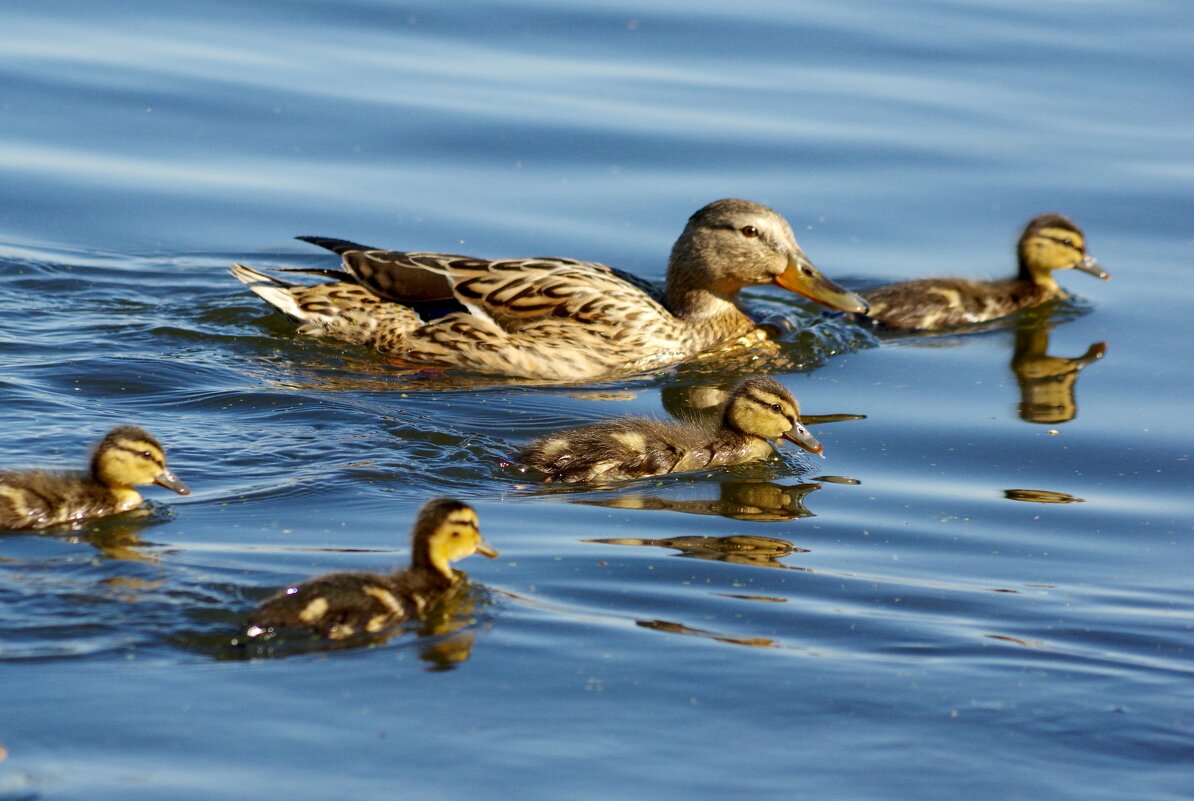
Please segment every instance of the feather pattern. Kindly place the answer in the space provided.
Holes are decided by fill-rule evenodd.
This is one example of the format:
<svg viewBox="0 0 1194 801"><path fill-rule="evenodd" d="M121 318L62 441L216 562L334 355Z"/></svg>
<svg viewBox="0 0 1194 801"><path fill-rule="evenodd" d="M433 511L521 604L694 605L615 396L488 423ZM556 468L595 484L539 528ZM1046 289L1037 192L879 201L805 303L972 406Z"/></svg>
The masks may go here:
<svg viewBox="0 0 1194 801"><path fill-rule="evenodd" d="M301 323L300 333L319 334L374 347L409 364L456 367L478 372L554 380L574 381L641 371L672 363L757 331L754 322L739 308L737 294L742 287L775 283L834 307L853 312L866 309L861 300L820 275L800 250L785 219L770 209L744 200L715 201L694 214L672 251L666 289L599 263L552 257L488 260L453 254L377 250L339 239L299 237L341 255L343 272L323 272L340 280L313 286L298 286L238 264L231 272L262 298ZM425 312L425 304L452 303L447 314Z"/></svg>

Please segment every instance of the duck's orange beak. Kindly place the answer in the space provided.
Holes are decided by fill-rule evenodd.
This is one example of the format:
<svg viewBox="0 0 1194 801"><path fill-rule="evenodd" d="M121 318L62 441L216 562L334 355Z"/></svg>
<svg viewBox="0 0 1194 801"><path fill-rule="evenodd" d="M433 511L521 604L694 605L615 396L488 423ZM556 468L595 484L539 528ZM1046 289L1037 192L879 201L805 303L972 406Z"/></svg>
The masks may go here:
<svg viewBox="0 0 1194 801"><path fill-rule="evenodd" d="M832 309L845 312L865 314L870 310L866 301L858 295L845 289L824 276L811 262L798 247L795 253L790 254L786 269L774 279L774 283L788 290L806 297Z"/></svg>

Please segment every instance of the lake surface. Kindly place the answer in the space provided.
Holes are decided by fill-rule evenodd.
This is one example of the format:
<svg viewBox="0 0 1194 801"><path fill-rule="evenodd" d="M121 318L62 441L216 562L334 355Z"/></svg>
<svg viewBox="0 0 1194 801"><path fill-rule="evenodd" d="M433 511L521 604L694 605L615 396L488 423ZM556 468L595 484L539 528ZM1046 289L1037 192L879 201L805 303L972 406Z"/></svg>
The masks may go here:
<svg viewBox="0 0 1194 801"><path fill-rule="evenodd" d="M17 2L0 8L0 449L4 466L76 465L111 425L141 423L163 441L190 498L150 489L149 516L114 518L73 531L0 535L0 799L736 799L1188 799L1194 783L1194 600L1190 582L1194 525L1194 323L1194 7L1182 2L884 2L579 4L558 2ZM969 334L883 340L775 289L749 292L752 306L792 321L774 361L675 369L615 382L556 388L403 374L367 350L302 337L225 272L233 259L258 267L335 265L293 235L333 235L381 246L493 256L570 255L661 278L670 245L694 209L727 195L760 200L789 217L805 250L825 273L853 287L944 272L979 277L1010 275L1019 228L1043 210L1071 214L1113 281L1062 275L1074 298ZM790 448L766 464L594 490L542 487L502 464L528 439L560 427L634 412L664 416L762 366L795 392L807 414L866 416L813 426L828 459L809 459ZM472 502L501 559L461 562L473 582L445 617L372 647L248 659L228 643L242 614L276 587L331 570L387 570L406 561L409 523L424 500L445 494Z"/></svg>

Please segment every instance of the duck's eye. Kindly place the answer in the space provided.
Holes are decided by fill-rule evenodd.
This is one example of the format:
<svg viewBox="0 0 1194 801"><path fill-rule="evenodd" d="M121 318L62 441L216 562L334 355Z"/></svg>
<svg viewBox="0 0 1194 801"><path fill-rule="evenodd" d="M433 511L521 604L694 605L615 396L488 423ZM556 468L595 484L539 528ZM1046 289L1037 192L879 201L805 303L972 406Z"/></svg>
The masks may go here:
<svg viewBox="0 0 1194 801"><path fill-rule="evenodd" d="M1061 241L1063 245L1069 246L1073 246L1073 240L1067 237L1068 238L1063 238Z"/></svg>
<svg viewBox="0 0 1194 801"><path fill-rule="evenodd" d="M139 453L139 455L143 458L148 460L152 460L153 458L152 454L146 450Z"/></svg>
<svg viewBox="0 0 1194 801"><path fill-rule="evenodd" d="M755 238L759 236L759 230L754 226L747 225L741 228L739 233L748 238Z"/></svg>
<svg viewBox="0 0 1194 801"><path fill-rule="evenodd" d="M774 403L770 407L773 412L778 413L782 413L782 408L780 404Z"/></svg>

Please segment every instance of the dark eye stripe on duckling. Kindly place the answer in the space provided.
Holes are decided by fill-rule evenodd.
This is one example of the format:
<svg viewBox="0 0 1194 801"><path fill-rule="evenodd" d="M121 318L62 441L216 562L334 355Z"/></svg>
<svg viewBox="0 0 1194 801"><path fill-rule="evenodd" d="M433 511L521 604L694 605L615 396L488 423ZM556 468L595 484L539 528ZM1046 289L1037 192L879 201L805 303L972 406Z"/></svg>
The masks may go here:
<svg viewBox="0 0 1194 801"><path fill-rule="evenodd" d="M1084 250L1084 245L1082 241L1072 236L1060 236L1041 233L1039 237L1079 251Z"/></svg>
<svg viewBox="0 0 1194 801"><path fill-rule="evenodd" d="M772 407L777 405L781 407L778 413L782 415L791 422L795 423L796 414L784 407L787 405L783 399L772 395L769 399L752 392L746 393L745 397L769 411L775 411Z"/></svg>
<svg viewBox="0 0 1194 801"><path fill-rule="evenodd" d="M450 514L446 523L458 525L474 530L479 530L478 520L475 515L465 512L463 510Z"/></svg>
<svg viewBox="0 0 1194 801"><path fill-rule="evenodd" d="M146 443L139 447L135 444L131 444L126 440L121 440L112 446L112 450L127 452L138 458L147 459L151 461L161 468L165 468L165 463L164 456L154 452L156 451Z"/></svg>

